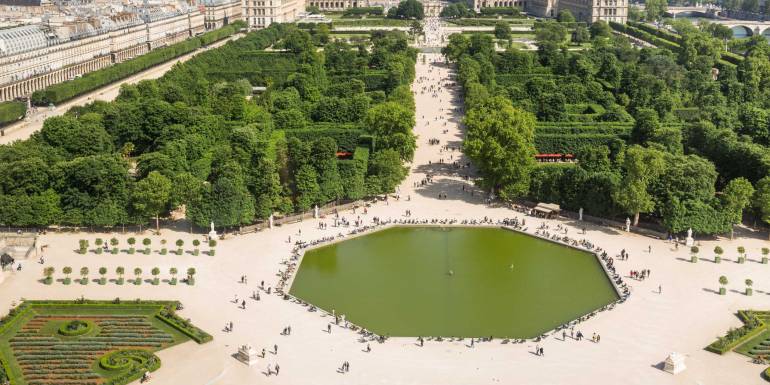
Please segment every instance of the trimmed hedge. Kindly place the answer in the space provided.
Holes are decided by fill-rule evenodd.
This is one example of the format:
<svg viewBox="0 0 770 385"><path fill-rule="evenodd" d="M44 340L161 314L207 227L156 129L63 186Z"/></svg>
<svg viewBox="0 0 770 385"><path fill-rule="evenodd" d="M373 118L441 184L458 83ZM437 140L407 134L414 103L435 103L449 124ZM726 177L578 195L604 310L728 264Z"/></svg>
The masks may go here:
<svg viewBox="0 0 770 385"><path fill-rule="evenodd" d="M94 326L92 322L88 321L80 320L71 320L73 321L66 322L61 325L58 330L58 333L65 336L77 336L86 334L91 331L92 331ZM83 328L79 327L75 329L69 329L70 325L83 325Z"/></svg>
<svg viewBox="0 0 770 385"><path fill-rule="evenodd" d="M176 315L171 313L166 313L165 315L158 313L156 317L166 323L178 330L200 344L209 342L213 340L212 336L204 331L188 323L188 322Z"/></svg>
<svg viewBox="0 0 770 385"><path fill-rule="evenodd" d="M579 149L587 145L595 146L604 145L609 145L610 143L619 139L625 141L629 138L627 134L619 135L607 134L536 134L535 139L535 147L539 153L574 153Z"/></svg>
<svg viewBox="0 0 770 385"><path fill-rule="evenodd" d="M154 50L133 59L104 68L100 70L88 73L80 78L53 85L33 93L31 98L33 105L44 106L52 103L57 104L140 72L154 66L191 52L203 46L232 35L240 29L240 24L233 24L220 29L165 47Z"/></svg>
<svg viewBox="0 0 770 385"><path fill-rule="evenodd" d="M383 15L384 11L383 7L380 6L376 7L367 7L349 8L343 11L343 17L368 15L377 16Z"/></svg>
<svg viewBox="0 0 770 385"><path fill-rule="evenodd" d="M519 16L521 13L521 9L514 7L481 7L480 10L480 14L485 16L494 15L504 15Z"/></svg>
<svg viewBox="0 0 770 385"><path fill-rule="evenodd" d="M741 336L725 343L721 342L729 337L723 337L707 346L705 350L722 355L728 352L764 331L766 330L766 325L761 319L749 311L738 311L738 316L745 324L739 328L733 330ZM755 327L751 327L752 323L756 325Z"/></svg>
<svg viewBox="0 0 770 385"><path fill-rule="evenodd" d="M27 106L25 102L19 101L9 101L0 103L0 126L6 125L17 121L23 118L26 114Z"/></svg>

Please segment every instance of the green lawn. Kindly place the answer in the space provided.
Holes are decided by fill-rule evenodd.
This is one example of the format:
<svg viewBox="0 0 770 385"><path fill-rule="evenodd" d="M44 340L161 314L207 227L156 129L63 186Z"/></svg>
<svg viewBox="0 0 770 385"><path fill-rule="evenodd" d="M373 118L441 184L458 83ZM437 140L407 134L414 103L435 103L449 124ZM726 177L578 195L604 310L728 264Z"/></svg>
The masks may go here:
<svg viewBox="0 0 770 385"><path fill-rule="evenodd" d="M150 356L157 367L145 367L132 361L125 368L110 370L100 367L99 360L104 354L125 349L142 349L155 352L189 340L189 333L197 336L208 335L191 325L181 325L182 321L166 310L176 308L176 302L166 301L113 303L90 301L86 303L77 303L70 301L32 301L21 304L15 316L4 319L0 327L0 360L14 385L54 385L64 383L74 385L101 382L112 384L123 384L133 381L146 370L153 370L160 366L156 357ZM78 336L64 336L59 331L60 325L73 320L87 321L94 326L88 333Z"/></svg>

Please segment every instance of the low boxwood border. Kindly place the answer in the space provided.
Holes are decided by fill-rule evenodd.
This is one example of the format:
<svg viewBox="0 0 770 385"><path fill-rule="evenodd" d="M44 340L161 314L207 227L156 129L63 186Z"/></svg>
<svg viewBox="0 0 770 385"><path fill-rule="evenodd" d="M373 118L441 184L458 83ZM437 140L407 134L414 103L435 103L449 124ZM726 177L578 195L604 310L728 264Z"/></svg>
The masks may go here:
<svg viewBox="0 0 770 385"><path fill-rule="evenodd" d="M758 322L758 326L737 339L720 348L714 345L719 341L714 341L705 348L708 351L722 355L730 351L766 330L766 324L758 317L755 316ZM742 322L747 322L749 318L749 311L739 310L738 315ZM747 324L740 327L743 328L747 327Z"/></svg>

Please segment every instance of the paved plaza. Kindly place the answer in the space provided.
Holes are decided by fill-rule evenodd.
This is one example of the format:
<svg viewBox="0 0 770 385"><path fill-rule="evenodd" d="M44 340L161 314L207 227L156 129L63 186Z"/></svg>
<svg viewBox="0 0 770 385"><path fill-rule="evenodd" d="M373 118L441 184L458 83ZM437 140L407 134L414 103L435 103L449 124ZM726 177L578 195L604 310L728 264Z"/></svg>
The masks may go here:
<svg viewBox="0 0 770 385"><path fill-rule="evenodd" d="M274 289L297 240L309 241L351 230L332 227L318 230L322 217L247 235L230 237L218 244L216 255L76 254L78 240L117 237L123 241L134 234L48 234L41 237L40 245L49 245L44 253L45 266L54 266L60 279L63 266L89 267L93 279L99 267L107 267L113 279L116 266L143 268L146 278L153 267L159 267L164 278L170 267L197 269L196 286L142 285L42 285L42 266L33 258L22 262L22 271L7 272L0 286L0 309L6 309L23 299L73 299L81 296L97 299L179 299L184 305L183 315L214 336L214 341L201 346L190 342L157 353L164 363L150 383L203 385L292 384L761 384L763 366L752 364L748 358L734 353L719 356L702 349L729 328L741 325L734 313L741 308L767 309L770 302L770 266L757 263L760 248L766 244L766 234L741 233L739 240L702 241L701 257L708 257L715 244L723 246L730 261L690 263L687 248L610 228L587 225L586 235L575 236L587 224L563 219L546 221L552 227L560 224L568 227L570 236L588 239L614 256L625 248L631 258L614 264L624 277L632 270L650 269L651 277L643 281L624 278L633 290L629 300L575 327L586 335L601 334L601 342L562 340L560 334L537 343L503 344L498 339L469 346L468 341L426 341L422 348L414 338L391 338L384 343L370 342L370 353L355 332L333 325L333 318L259 289L260 282ZM486 205L486 196L464 178L475 173L459 150L463 137L459 122L462 105L459 88L451 85L451 71L438 54L428 54L423 62L421 54L417 62L417 81L413 84L417 105L417 150L408 176L394 196L367 209L339 213L351 221L360 217L367 225L374 217L400 219L408 209L412 218L499 219L525 216L508 208ZM673 377L657 367L673 351L686 355L688 370ZM245 366L232 356L243 343L267 352L256 366ZM204 236L164 230L161 237L147 234L157 246L160 239L184 239L186 245ZM736 246L745 246L752 261L745 264L734 263ZM725 297L716 294L719 275L731 278ZM754 279L755 296L741 294L745 278ZM532 233L544 220L526 217L527 226ZM267 367L280 365L280 375L267 375ZM544 349L544 356L534 355L536 345ZM349 362L349 372L338 370L343 362ZM260 301L249 298L255 290L260 292ZM230 321L234 324L231 333L223 330ZM433 182L422 185L429 173ZM290 325L291 335L281 334ZM249 282L239 282L244 274Z"/></svg>

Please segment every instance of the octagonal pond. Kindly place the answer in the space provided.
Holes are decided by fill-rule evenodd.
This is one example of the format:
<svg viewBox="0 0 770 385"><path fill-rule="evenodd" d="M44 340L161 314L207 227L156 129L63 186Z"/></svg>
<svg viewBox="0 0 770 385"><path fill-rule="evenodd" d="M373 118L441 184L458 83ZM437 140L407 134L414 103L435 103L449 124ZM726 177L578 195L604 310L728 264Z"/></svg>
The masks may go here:
<svg viewBox="0 0 770 385"><path fill-rule="evenodd" d="M430 336L532 338L619 299L617 293L594 254L505 229L486 227L428 227L398 226L306 251L290 290L291 294L327 311L345 315L349 321L381 335L400 336Z"/></svg>

